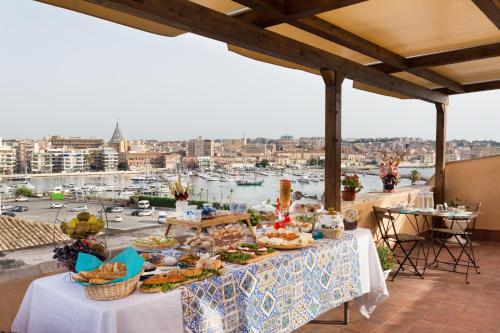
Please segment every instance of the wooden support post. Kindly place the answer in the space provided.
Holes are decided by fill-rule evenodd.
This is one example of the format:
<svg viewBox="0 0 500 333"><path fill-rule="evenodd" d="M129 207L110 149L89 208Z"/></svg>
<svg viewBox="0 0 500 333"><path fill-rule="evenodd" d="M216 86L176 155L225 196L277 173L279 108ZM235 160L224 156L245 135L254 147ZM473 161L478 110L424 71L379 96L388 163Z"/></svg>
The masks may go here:
<svg viewBox="0 0 500 333"><path fill-rule="evenodd" d="M349 324L349 302L344 302L344 323L342 324L347 325Z"/></svg>
<svg viewBox="0 0 500 333"><path fill-rule="evenodd" d="M341 86L345 76L337 71L329 70L321 70L321 74L325 83L325 201L324 205L325 209L332 208L337 211L340 211L341 201L340 192L341 170Z"/></svg>
<svg viewBox="0 0 500 333"><path fill-rule="evenodd" d="M447 114L446 105L438 103L435 104L437 113L436 118L436 144L435 173L435 203L439 204L443 203L445 198L444 194L445 190L445 169L446 147L446 124Z"/></svg>

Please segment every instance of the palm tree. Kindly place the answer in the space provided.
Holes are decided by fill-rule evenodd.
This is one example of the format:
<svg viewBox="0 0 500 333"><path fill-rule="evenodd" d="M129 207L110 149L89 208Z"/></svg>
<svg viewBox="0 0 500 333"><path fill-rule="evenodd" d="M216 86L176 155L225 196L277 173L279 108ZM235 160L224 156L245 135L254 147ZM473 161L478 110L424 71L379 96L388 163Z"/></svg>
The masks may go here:
<svg viewBox="0 0 500 333"><path fill-rule="evenodd" d="M421 174L419 170L414 169L414 170L411 171L411 175L410 177L412 184L412 185L416 185L414 184L421 179Z"/></svg>

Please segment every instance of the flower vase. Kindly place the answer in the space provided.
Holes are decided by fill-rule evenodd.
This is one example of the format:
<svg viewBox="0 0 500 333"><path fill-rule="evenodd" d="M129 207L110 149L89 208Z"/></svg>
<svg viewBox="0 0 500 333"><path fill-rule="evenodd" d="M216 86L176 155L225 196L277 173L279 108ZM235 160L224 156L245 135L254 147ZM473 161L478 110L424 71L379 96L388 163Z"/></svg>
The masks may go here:
<svg viewBox="0 0 500 333"><path fill-rule="evenodd" d="M384 192L389 193L394 192L394 189L396 185L397 179L392 175L388 175L383 178L382 177L383 187Z"/></svg>
<svg viewBox="0 0 500 333"><path fill-rule="evenodd" d="M189 208L189 205L187 200L177 200L175 205L176 207L176 213L179 218L181 216L185 213L183 212Z"/></svg>

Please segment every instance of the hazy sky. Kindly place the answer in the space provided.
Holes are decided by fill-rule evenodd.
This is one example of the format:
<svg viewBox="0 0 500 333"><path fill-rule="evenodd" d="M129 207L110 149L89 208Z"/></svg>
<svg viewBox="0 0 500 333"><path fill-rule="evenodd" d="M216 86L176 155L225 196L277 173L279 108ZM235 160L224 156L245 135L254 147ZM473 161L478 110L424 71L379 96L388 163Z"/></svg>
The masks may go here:
<svg viewBox="0 0 500 333"><path fill-rule="evenodd" d="M240 137L245 133L247 137L278 137L286 132L295 136L324 136L324 86L319 76L258 62L227 51L225 44L189 34L174 38L158 36L48 5L28 0L0 0L0 137L12 138L39 137L50 134L70 136L94 136L107 138L111 136L116 118L120 119L121 129L128 138L186 139L199 135L214 138ZM419 136L433 139L435 126L435 110L432 104L419 101L394 99L352 89L352 81L345 81L343 88L343 137ZM500 140L500 90L450 97L448 138Z"/></svg>

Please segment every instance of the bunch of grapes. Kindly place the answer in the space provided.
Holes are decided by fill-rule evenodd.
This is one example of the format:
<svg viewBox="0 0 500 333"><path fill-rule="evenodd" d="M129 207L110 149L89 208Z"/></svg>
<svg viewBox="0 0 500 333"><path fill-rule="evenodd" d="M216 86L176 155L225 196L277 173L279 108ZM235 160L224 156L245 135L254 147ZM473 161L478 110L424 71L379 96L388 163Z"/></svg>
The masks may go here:
<svg viewBox="0 0 500 333"><path fill-rule="evenodd" d="M82 240L77 240L70 245L66 244L62 247L58 247L54 249L54 254L53 258L56 259L66 267L70 271L74 272L79 253L81 252L89 254L96 256L99 260L106 260L105 249L104 244L93 241L84 239Z"/></svg>

